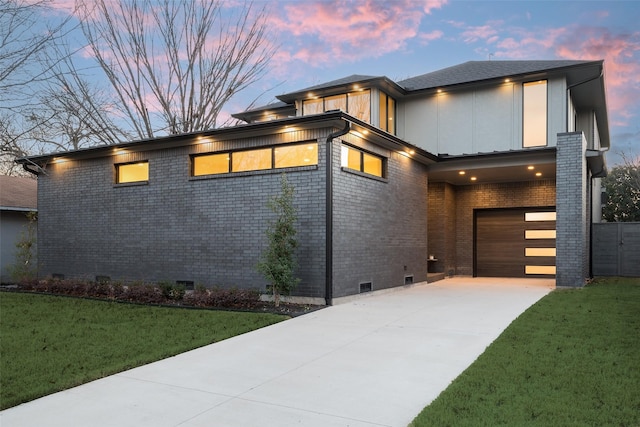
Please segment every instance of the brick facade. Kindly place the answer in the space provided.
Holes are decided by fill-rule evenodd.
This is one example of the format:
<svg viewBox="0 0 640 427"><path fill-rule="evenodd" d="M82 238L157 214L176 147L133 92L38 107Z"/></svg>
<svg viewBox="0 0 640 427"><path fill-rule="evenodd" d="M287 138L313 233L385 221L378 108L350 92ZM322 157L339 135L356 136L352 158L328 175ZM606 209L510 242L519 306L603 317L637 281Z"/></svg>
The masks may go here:
<svg viewBox="0 0 640 427"><path fill-rule="evenodd" d="M54 274L92 279L97 275L110 277L114 280L176 281L185 280L210 286L263 287L267 284L255 268L260 254L266 245L265 230L267 222L273 215L266 206L268 198L279 193L282 170L243 173L232 176L190 177L189 154L229 148L231 142L213 143L82 160L70 160L49 165L46 174L39 175L40 224L39 229L39 273L42 278ZM299 211L298 225L300 277L301 281L296 293L305 296L320 297L324 296L325 178L323 150L319 143L319 166L284 170L295 189L295 204ZM149 184L115 185L114 163L149 160ZM315 132L302 132L289 138L305 141L323 140L328 130ZM234 148L255 146L255 139L234 142ZM265 144L276 144L283 141L275 137L262 139Z"/></svg>
<svg viewBox="0 0 640 427"><path fill-rule="evenodd" d="M404 285L406 276L412 276L413 283L427 280L427 176L426 167L396 152L385 150L369 144L358 144L363 148L387 158L387 179L381 180L356 174L340 169L339 142L334 142L334 186L333 275L334 297L358 294L360 283L371 282L372 291Z"/></svg>
<svg viewBox="0 0 640 427"><path fill-rule="evenodd" d="M180 147L53 163L40 178L41 222L39 229L40 277L62 274L66 277L93 279L98 275L124 281L188 281L209 286L264 288L267 284L254 267L266 245L265 228L272 214L265 205L269 197L279 193L282 169L202 177L191 177L189 156L196 153L270 145L293 141L318 141L319 165L285 170L295 190L295 204L298 209L298 255L300 283L294 292L296 296L324 298L326 289L326 172L325 168L326 136L332 129L313 132L299 132L284 141L278 137L197 144ZM344 170L340 166L340 138L334 139L333 220L333 281L334 297L357 294L360 282L371 282L374 290L404 285L406 275L416 282L427 280L427 175L425 166L395 152L347 136L350 143L386 158L387 178L378 179ZM149 183L115 184L115 164L143 160L149 161Z"/></svg>
<svg viewBox="0 0 640 427"><path fill-rule="evenodd" d="M590 194L589 174L585 155L587 142L582 132L559 133L556 162L557 186L557 257L556 286L576 287L583 286L589 274L589 256L591 211L589 206Z"/></svg>

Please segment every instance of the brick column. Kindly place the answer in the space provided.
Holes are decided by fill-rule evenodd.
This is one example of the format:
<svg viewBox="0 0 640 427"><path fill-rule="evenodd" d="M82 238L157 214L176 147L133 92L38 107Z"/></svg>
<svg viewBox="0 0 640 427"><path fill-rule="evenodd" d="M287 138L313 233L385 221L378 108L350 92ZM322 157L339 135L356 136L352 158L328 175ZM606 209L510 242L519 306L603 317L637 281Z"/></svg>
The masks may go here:
<svg viewBox="0 0 640 427"><path fill-rule="evenodd" d="M557 233L556 246L557 250L556 259L556 286L563 287L579 287L583 286L588 275L589 241L587 233L589 216L587 211L588 207L588 198L587 165L585 155L587 143L582 132L558 133L556 161L556 206L557 216L556 227Z"/></svg>

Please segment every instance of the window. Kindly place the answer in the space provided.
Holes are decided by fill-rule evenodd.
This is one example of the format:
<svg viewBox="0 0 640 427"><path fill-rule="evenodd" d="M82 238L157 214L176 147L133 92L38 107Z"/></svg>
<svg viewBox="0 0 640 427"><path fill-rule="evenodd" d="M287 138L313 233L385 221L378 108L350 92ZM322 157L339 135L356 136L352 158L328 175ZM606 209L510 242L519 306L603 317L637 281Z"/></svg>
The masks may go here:
<svg viewBox="0 0 640 427"><path fill-rule="evenodd" d="M380 113L379 120L381 129L388 132L388 133L395 134L395 100L384 93L380 91Z"/></svg>
<svg viewBox="0 0 640 427"><path fill-rule="evenodd" d="M275 168L295 167L311 165L317 165L318 161L318 143L310 143L308 144L299 144L275 147L274 150Z"/></svg>
<svg viewBox="0 0 640 427"><path fill-rule="evenodd" d="M323 98L317 98L313 99L303 100L303 115L308 115L319 114L324 112L324 102Z"/></svg>
<svg viewBox="0 0 640 427"><path fill-rule="evenodd" d="M123 183L144 182L148 181L149 177L149 165L147 161L132 163L122 164L116 164L116 183Z"/></svg>
<svg viewBox="0 0 640 427"><path fill-rule="evenodd" d="M318 165L318 144L314 142L301 143L249 150L199 155L192 156L192 175L197 176L221 174L226 174L230 172L240 172L296 167Z"/></svg>
<svg viewBox="0 0 640 427"><path fill-rule="evenodd" d="M355 117L368 123L371 123L371 117L370 112L371 108L370 99L371 99L370 90L367 89L349 93L309 99L303 101L303 115L319 114L327 111L336 110L344 111Z"/></svg>
<svg viewBox="0 0 640 427"><path fill-rule="evenodd" d="M357 92L348 93L348 113L353 116L359 119L368 123L372 122L371 121L370 108L370 90L365 90Z"/></svg>
<svg viewBox="0 0 640 427"><path fill-rule="evenodd" d="M542 81L523 83L523 147L535 147L547 145L547 81L543 80Z"/></svg>
<svg viewBox="0 0 640 427"><path fill-rule="evenodd" d="M232 165L232 172L239 172L257 170L272 169L272 148L262 149L254 150L233 152L231 155Z"/></svg>
<svg viewBox="0 0 640 427"><path fill-rule="evenodd" d="M325 105L324 110L327 111L336 110L347 111L347 94L342 94L340 95L330 96L324 98Z"/></svg>
<svg viewBox="0 0 640 427"><path fill-rule="evenodd" d="M351 146L343 145L341 155L341 167L354 170L383 178L383 160L381 157L367 153Z"/></svg>
<svg viewBox="0 0 640 427"><path fill-rule="evenodd" d="M229 163L230 157L229 153L224 153L220 154L214 154L197 156L193 158L193 176L228 173L229 171Z"/></svg>

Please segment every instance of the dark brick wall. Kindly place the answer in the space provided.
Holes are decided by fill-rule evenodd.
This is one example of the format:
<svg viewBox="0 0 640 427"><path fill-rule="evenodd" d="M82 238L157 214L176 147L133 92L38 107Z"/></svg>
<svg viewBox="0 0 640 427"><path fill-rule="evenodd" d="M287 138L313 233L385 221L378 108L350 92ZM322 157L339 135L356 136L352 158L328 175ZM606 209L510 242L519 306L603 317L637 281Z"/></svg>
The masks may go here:
<svg viewBox="0 0 640 427"><path fill-rule="evenodd" d="M447 183L430 183L428 194L428 216L429 220L428 231L429 255L433 255L437 260L432 267L434 272L443 272L447 274L455 272L456 264L456 242L455 237L456 217L457 213L456 208L456 197L455 186Z"/></svg>
<svg viewBox="0 0 640 427"><path fill-rule="evenodd" d="M189 178L189 153L296 141L319 140L319 166L286 171L288 178L295 188L295 203L299 210L298 233L299 243L299 276L302 280L295 294L303 296L324 297L325 205L324 135L333 129L327 129L318 132L299 132L295 135L267 137L257 140L209 143L177 148L50 164L46 174L39 177L39 208L41 220L39 226L39 273L41 277L57 273L70 277L93 278L97 275L109 276L115 280L134 281L189 280L206 285L249 287L264 287L266 283L255 268L261 252L266 245L265 227L272 214L266 207L267 198L280 192L281 171L255 172L229 177ZM149 160L150 175L148 184L123 186L114 185L114 163L142 160Z"/></svg>
<svg viewBox="0 0 640 427"><path fill-rule="evenodd" d="M435 184L430 184L429 193L430 208L429 213L430 224L429 232L430 250L440 259L443 252L445 257L437 263L445 272L460 275L473 275L473 213L475 209L497 208L534 207L544 207L555 206L556 202L555 180L541 180L539 181L453 186L441 183ZM451 226L451 221L455 221L455 226Z"/></svg>
<svg viewBox="0 0 640 427"><path fill-rule="evenodd" d="M557 286L579 287L584 285L589 275L589 258L590 234L589 230L591 210L589 204L591 185L585 155L587 144L586 138L582 132L558 133L558 143L556 171L558 184L557 203L557 259L556 282Z"/></svg>
<svg viewBox="0 0 640 427"><path fill-rule="evenodd" d="M334 247L333 251L334 267L334 297L358 294L360 282L372 282L372 291L404 285L405 275L413 275L413 283L426 280L427 266L427 174L424 166L399 153L364 144L353 137L350 142L387 158L388 175L384 182L351 173L340 168L340 141L334 141L334 228L333 233Z"/></svg>

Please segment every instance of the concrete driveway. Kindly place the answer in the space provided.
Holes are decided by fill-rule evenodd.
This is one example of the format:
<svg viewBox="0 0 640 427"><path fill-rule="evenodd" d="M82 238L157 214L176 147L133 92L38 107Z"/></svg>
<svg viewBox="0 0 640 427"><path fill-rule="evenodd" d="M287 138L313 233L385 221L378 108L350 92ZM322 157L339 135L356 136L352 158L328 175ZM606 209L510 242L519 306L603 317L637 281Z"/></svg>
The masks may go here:
<svg viewBox="0 0 640 427"><path fill-rule="evenodd" d="M3 427L26 426L190 426L405 426L483 352L486 347L521 313L553 289L554 280L454 278L376 295L369 295L154 363L130 370L0 412L0 423Z"/></svg>

